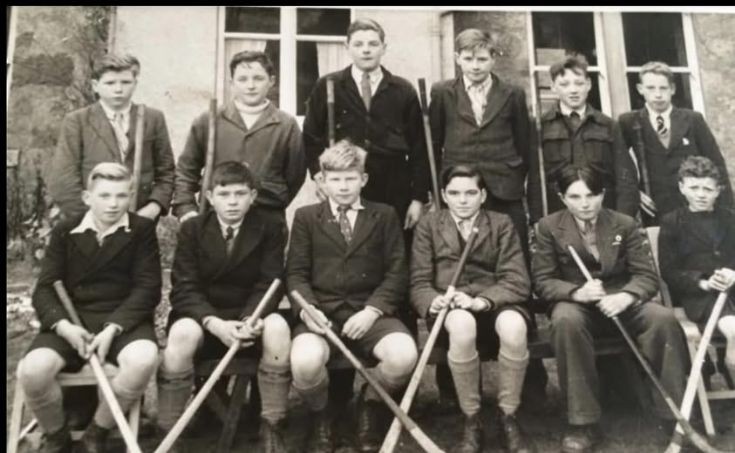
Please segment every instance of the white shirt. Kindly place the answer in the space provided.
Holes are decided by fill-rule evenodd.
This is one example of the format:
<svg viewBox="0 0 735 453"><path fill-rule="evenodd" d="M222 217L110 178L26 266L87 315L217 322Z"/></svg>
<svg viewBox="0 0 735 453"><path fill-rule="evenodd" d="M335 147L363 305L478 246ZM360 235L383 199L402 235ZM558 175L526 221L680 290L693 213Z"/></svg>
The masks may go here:
<svg viewBox="0 0 735 453"><path fill-rule="evenodd" d="M269 105L269 100L265 98L265 102L257 106L248 106L239 102L235 99L233 102L247 128L250 129L260 117L265 110Z"/></svg>
<svg viewBox="0 0 735 453"><path fill-rule="evenodd" d="M89 230L95 232L97 241L101 245L105 238L115 233L118 229L123 228L125 232L130 232L129 219L128 213L126 211L118 221L103 231L100 231L95 221L91 210L88 210L79 225L70 231L70 234L82 234Z"/></svg>
<svg viewBox="0 0 735 453"><path fill-rule="evenodd" d="M645 108L648 110L649 120L654 130L657 131L657 117L661 115L664 121L664 126L667 131L671 131L671 124L670 117L673 107L671 104L666 111L659 113L653 110L646 104Z"/></svg>
<svg viewBox="0 0 735 453"><path fill-rule="evenodd" d="M574 219L580 231L583 232L586 230L585 221L572 216ZM594 231L596 227L597 217L593 218L595 219L590 220L591 225Z"/></svg>
<svg viewBox="0 0 735 453"><path fill-rule="evenodd" d="M359 197L358 200L354 202L346 212L346 214L352 230L354 231L357 216L359 211L365 209L361 202ZM329 198L330 209L335 219L338 221L340 214L338 208L340 205Z"/></svg>
<svg viewBox="0 0 735 453"><path fill-rule="evenodd" d="M224 239L225 238L227 237L227 228L232 228L233 230L233 238L237 236L240 228L242 224L242 220L239 222L235 224L228 224L221 220L218 215L217 219Z"/></svg>
<svg viewBox="0 0 735 453"><path fill-rule="evenodd" d="M467 219L462 219L456 216L450 211L450 214L455 223L457 228L460 233L462 232L462 229L460 225L461 222L469 221L470 225L474 226L476 222L476 220L479 215L480 210L478 210L471 218Z"/></svg>
<svg viewBox="0 0 735 453"><path fill-rule="evenodd" d="M578 116L579 114L580 119L584 118L584 116L586 112L586 104L579 108L575 109L573 109L564 104L560 102L559 105L561 113L566 117L570 116L572 112L577 112Z"/></svg>
<svg viewBox="0 0 735 453"><path fill-rule="evenodd" d="M368 74L370 80L371 90L371 95L374 95L383 77L383 73L381 68L379 65L377 68L370 72ZM360 70L353 64L351 67L351 73L352 77L355 82L359 92L362 93L362 75L365 71Z"/></svg>
<svg viewBox="0 0 735 453"><path fill-rule="evenodd" d="M484 98L488 98L487 97L492 86L493 81L492 79L492 75L488 75L488 76L484 81L479 84L479 88ZM465 88L471 99L472 95L469 88L476 84L470 80L465 76L463 74L463 80Z"/></svg>
<svg viewBox="0 0 735 453"><path fill-rule="evenodd" d="M115 123L115 114L122 114L123 120L123 128L126 133L130 130L130 114L132 106L132 103L128 103L128 104L124 109L120 111L116 111L111 109L102 102L99 103L102 107L108 120L112 123Z"/></svg>

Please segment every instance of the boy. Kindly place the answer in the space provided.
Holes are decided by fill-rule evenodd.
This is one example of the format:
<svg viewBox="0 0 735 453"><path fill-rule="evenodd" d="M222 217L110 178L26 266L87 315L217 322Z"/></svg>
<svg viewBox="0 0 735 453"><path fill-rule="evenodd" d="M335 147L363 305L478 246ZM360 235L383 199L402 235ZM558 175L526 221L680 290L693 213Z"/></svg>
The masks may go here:
<svg viewBox="0 0 735 453"><path fill-rule="evenodd" d="M470 166L458 165L445 168L442 178L442 197L449 209L427 214L418 224L414 238L411 265L411 301L417 312L429 322L446 306L450 306L439 343L448 346L447 360L453 377L461 410L465 416L464 435L454 452L475 453L482 450L483 432L480 416L480 366L479 349L487 356L496 356L499 362L498 421L501 442L508 452L530 452L514 416L519 405L524 378L529 359L526 339L531 314L523 307L530 293L530 282L518 235L509 216L481 208L488 195L484 182L478 170ZM479 231L453 296L448 299L445 295L473 225Z"/></svg>
<svg viewBox="0 0 735 453"><path fill-rule="evenodd" d="M48 182L50 194L65 217L75 217L87 211L81 200L83 185L93 168L101 162L117 162L123 164L132 172L134 163L135 143L138 108L131 100L135 90L140 67L139 61L133 56L109 54L95 62L91 81L93 90L99 98L98 102L70 113L65 117L52 163ZM137 206L130 207L139 215L152 219L165 215L168 211L174 187L174 161L164 116L161 111L145 106L141 180L134 182L139 193Z"/></svg>
<svg viewBox="0 0 735 453"><path fill-rule="evenodd" d="M285 320L271 309L251 329L239 319L253 311L274 279L281 277L283 270L283 252L286 240L278 220L251 207L258 196L256 179L248 167L238 162L223 162L216 166L212 175L212 184L205 194L213 210L184 222L180 230L172 272L171 313L169 319L168 340L159 374L159 404L158 423L163 432L170 430L184 410L192 389L194 360L221 358L235 339L243 340L243 355L259 358L258 381L262 399L262 435L265 452L285 451L281 423L285 416L290 381L288 355L290 348L290 330Z"/></svg>
<svg viewBox="0 0 735 453"><path fill-rule="evenodd" d="M568 165L584 165L592 167L602 174L606 195L604 202L606 208L615 208L616 194L620 194L620 199L628 199L638 193L635 170L625 148L613 146L617 131L617 125L613 120L587 103L591 82L584 57L571 56L553 65L549 71L553 89L560 101L541 117L543 155L548 213L552 213L564 208L562 201L557 197L556 178L561 170ZM533 151L530 156L528 199L531 222L536 223L543 215L542 193L540 183L538 154Z"/></svg>
<svg viewBox="0 0 735 453"><path fill-rule="evenodd" d="M124 165L110 162L96 165L90 172L82 197L89 210L85 214L63 220L53 229L33 298L33 304L41 324L41 332L37 335L19 366L19 376L27 402L45 434L41 452L71 452L71 438L62 405L62 393L55 376L61 371L74 372L80 370L91 354L97 354L102 362L108 360L119 367L119 373L110 381L117 400L124 412L142 395L157 365L158 350L153 325L153 312L160 299L161 275L158 244L153 221L128 211L132 187L131 175ZM106 401L100 397L100 404L82 439L83 452L106 452L106 439L115 423ZM84 326L73 325L54 290L53 282L61 280L71 297Z"/></svg>
<svg viewBox="0 0 735 453"><path fill-rule="evenodd" d="M275 106L266 97L275 83L274 66L265 53L254 51L245 51L235 54L230 62L230 84L232 96L216 114L216 138L214 154L214 166L227 161L235 161L247 164L262 183L255 204L258 209L280 221L285 229L285 210L298 192L305 178L305 169L300 130L295 118ZM196 194L201 188L202 170L205 164L208 135L208 112L194 120L176 170L176 188L173 204L173 213L182 222L198 213Z"/></svg>
<svg viewBox="0 0 735 453"><path fill-rule="evenodd" d="M682 164L678 173L680 190L688 205L665 215L662 220L658 245L659 251L661 274L669 286L674 305L683 307L689 319L698 324L702 331L710 316L719 292L727 292L735 282L735 213L731 210L716 206L716 201L723 189L722 177L718 169L711 160L701 156L690 156ZM717 322L718 329L727 340L725 363L730 375L735 379L735 304L730 296L724 307Z"/></svg>
<svg viewBox="0 0 735 453"><path fill-rule="evenodd" d="M406 232L405 239L410 242L410 232L420 217L430 186L429 170L422 125L421 109L416 92L408 81L391 73L380 65L386 50L385 33L382 27L373 19L359 18L348 26L346 47L353 64L344 69L319 78L307 102L307 110L304 122L304 143L309 169L314 180L320 182L319 156L328 146L326 83L327 78L334 78L335 116L335 140L347 139L367 151L366 172L370 177L361 195L366 200L388 204L395 208Z"/></svg>
<svg viewBox="0 0 735 453"><path fill-rule="evenodd" d="M404 245L397 215L392 207L362 199L359 193L369 180L365 170L366 151L346 141L342 141L324 151L319 158L324 190L328 198L324 202L300 208L295 213L287 265L288 290L296 290L315 307L325 321L330 321L334 330L343 336L347 344L359 357L377 359L376 378L388 392L394 395L406 384L417 358L416 344L407 328L395 316L398 305L405 301L408 282ZM332 352L320 329L296 304L291 304L301 322L295 327L291 356L293 385L314 413L314 424L306 450L312 452L330 452L334 450L330 419L326 416L328 377L325 366ZM381 419L378 410L382 407L380 397L372 388L368 388L358 408L357 441L361 452L377 451L383 438L376 428Z"/></svg>
<svg viewBox="0 0 735 453"><path fill-rule="evenodd" d="M670 103L675 92L674 75L667 64L659 62L649 62L641 67L637 89L645 101L645 107L639 110L622 114L619 119L622 135L620 139L625 149L633 148L640 173L647 170L651 193L647 195L652 199L656 216L646 218L646 225L658 225L663 215L687 204L678 189L677 172L682 161L689 156L700 155L711 159L719 169L725 183L718 203L729 209L733 206L733 198L724 160L716 141L701 113L688 109L675 107ZM639 196L624 201L618 193L617 210L634 216L638 211ZM644 147L646 168L643 168L639 142Z"/></svg>
<svg viewBox="0 0 735 453"><path fill-rule="evenodd" d="M671 309L648 301L658 292L658 279L652 263L650 250L633 218L603 207L604 188L601 176L592 168L571 166L562 170L558 178L559 195L566 208L538 221L537 249L533 256L533 282L539 296L553 304L551 311L551 345L557 360L560 387L567 403L568 427L562 441L562 453L590 452L601 439L599 389L593 344L594 337L620 335L610 318L617 315L633 338L637 340L639 349L649 362L674 401L681 401L689 363L684 335ZM656 413L672 431L671 414L657 392L654 396ZM593 281L587 281L567 249L572 245L593 276Z"/></svg>

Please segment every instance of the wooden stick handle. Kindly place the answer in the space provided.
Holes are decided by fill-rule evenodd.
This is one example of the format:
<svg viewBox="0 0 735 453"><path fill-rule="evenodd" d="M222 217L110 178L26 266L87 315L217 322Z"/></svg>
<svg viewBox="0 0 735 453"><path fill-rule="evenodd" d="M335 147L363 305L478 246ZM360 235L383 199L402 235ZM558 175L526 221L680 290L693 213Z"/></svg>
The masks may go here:
<svg viewBox="0 0 735 453"><path fill-rule="evenodd" d="M419 78L418 81L420 101L422 113L424 132L427 150L432 186L434 203L436 211L439 211L441 207L439 195L438 175L436 165L435 154L433 146L433 141L431 133L431 129L429 115L429 107L427 99L425 78Z"/></svg>
<svg viewBox="0 0 735 453"><path fill-rule="evenodd" d="M206 212L207 206L206 191L208 190L211 183L211 177L213 169L215 157L215 149L217 130L216 124L217 116L217 99L213 98L210 102L208 118L208 127L207 146L206 150L204 172L200 189L199 211L200 215Z"/></svg>
<svg viewBox="0 0 735 453"><path fill-rule="evenodd" d="M241 347L241 340L233 342L223 357L190 403L156 449L154 453L166 453L173 445L176 440L181 434L205 400L233 358ZM254 325L268 305L268 303L273 297L281 283L281 279L275 279L265 294L261 299L253 312L246 322L251 327Z"/></svg>
<svg viewBox="0 0 735 453"><path fill-rule="evenodd" d="M440 311L433 325L420 356L416 367L412 375L400 405L400 409L407 413L410 409L411 405L419 386L423 373L449 310L448 306ZM448 287L445 293L445 297L452 297L455 291L456 286L469 254L479 231L478 227L474 227L467 239L466 244ZM396 447L401 431L401 422L395 417L380 449L380 453L392 453Z"/></svg>
<svg viewBox="0 0 735 453"><path fill-rule="evenodd" d="M330 77L326 79L327 101L327 109L328 129L328 133L329 147L334 146L336 141L335 126L335 108L334 85L334 80Z"/></svg>
<svg viewBox="0 0 735 453"><path fill-rule="evenodd" d="M323 329L324 333L328 340L338 348L368 383L378 394L384 402L401 422L422 448L428 452L435 453L443 452L418 426L405 412L400 409L390 396L365 368L362 364L343 343L339 338L321 319L313 306L306 301L296 290L290 292L293 299L307 314L318 327Z"/></svg>
<svg viewBox="0 0 735 453"><path fill-rule="evenodd" d="M142 186L141 181L143 150L143 142L145 127L145 106L141 104L137 106L134 145L134 154L133 179L135 187L130 204L130 211L137 212L139 199Z"/></svg>
<svg viewBox="0 0 735 453"><path fill-rule="evenodd" d="M88 359L103 396L109 407L125 443L129 451L133 453L142 453L135 437L123 413L108 379L96 354L92 353L91 357ZM74 324L82 327L83 325L61 280L57 280L53 284L55 290L61 302Z"/></svg>
<svg viewBox="0 0 735 453"><path fill-rule="evenodd" d="M541 103L539 99L537 103L537 111L535 117L535 123L537 131L537 154L539 169L539 182L541 191L542 213L544 217L548 215L548 198L545 168L545 160L543 152L543 126L541 120L542 111L541 110Z"/></svg>

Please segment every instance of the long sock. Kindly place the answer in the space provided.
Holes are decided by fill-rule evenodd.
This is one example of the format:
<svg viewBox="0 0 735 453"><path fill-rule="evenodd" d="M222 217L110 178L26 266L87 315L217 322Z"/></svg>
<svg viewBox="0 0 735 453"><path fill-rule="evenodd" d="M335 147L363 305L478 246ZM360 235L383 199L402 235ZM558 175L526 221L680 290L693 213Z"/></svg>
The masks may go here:
<svg viewBox="0 0 735 453"><path fill-rule="evenodd" d="M65 416L63 408L63 397L61 389L62 388L55 382L48 387L44 393L36 395L30 395L24 392L25 400L26 403L35 416L44 432L49 433L53 433L59 430L64 426L65 420Z"/></svg>
<svg viewBox="0 0 735 453"><path fill-rule="evenodd" d="M123 413L126 413L136 400L140 398L145 390L145 387L138 389L127 388L125 385L113 380L111 387ZM94 423L103 428L109 429L115 426L115 421L109 405L100 391L99 399L100 403L94 416Z"/></svg>
<svg viewBox="0 0 735 453"><path fill-rule="evenodd" d="M327 372L326 367L322 367L320 374L317 379L317 383L310 387L302 385L295 380L294 380L292 385L304 400L311 411L316 412L322 411L326 408L328 400L328 392L329 378Z"/></svg>
<svg viewBox="0 0 735 453"><path fill-rule="evenodd" d="M471 416L477 414L480 410L481 406L480 383L480 363L478 354L475 352L474 356L468 360L461 361L457 361L447 354L448 364L451 371L457 393L459 405L463 413L467 416Z"/></svg>
<svg viewBox="0 0 735 453"><path fill-rule="evenodd" d="M396 394L406 383L410 376L410 375L392 373L382 362L376 367L376 371L373 375L375 379L386 391L390 395ZM365 400L370 401L382 401L381 397L373 387L368 385L365 395Z"/></svg>
<svg viewBox="0 0 735 453"><path fill-rule="evenodd" d="M266 420L274 424L285 418L287 411L289 389L291 381L290 366L286 364L282 366L277 366L265 363L261 360L257 375L262 405L261 417Z"/></svg>
<svg viewBox="0 0 735 453"><path fill-rule="evenodd" d="M162 366L158 374L158 418L157 423L160 428L166 431L171 429L185 409L191 394L194 383L193 368L188 369L180 372L172 372L168 371Z"/></svg>
<svg viewBox="0 0 735 453"><path fill-rule="evenodd" d="M498 373L498 405L506 415L513 414L518 408L520 404L521 394L526 371L529 361L529 355L527 351L525 357L521 359L508 357L501 348L501 350L498 355L499 372Z"/></svg>

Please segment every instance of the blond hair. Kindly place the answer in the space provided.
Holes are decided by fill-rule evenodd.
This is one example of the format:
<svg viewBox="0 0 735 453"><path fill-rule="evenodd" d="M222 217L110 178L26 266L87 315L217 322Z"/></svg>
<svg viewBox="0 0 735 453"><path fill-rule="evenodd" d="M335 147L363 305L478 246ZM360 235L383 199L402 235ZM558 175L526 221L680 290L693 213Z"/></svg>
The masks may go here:
<svg viewBox="0 0 735 453"><path fill-rule="evenodd" d="M93 168L88 177L86 187L87 190L92 190L95 181L99 179L114 181L130 181L132 186L132 176L127 167L119 163L113 162L104 162L98 164Z"/></svg>
<svg viewBox="0 0 735 453"><path fill-rule="evenodd" d="M320 168L322 172L331 171L337 171L356 170L362 173L365 169L366 151L360 147L351 143L347 140L341 140L341 141L326 149L321 155L319 159Z"/></svg>
<svg viewBox="0 0 735 453"><path fill-rule="evenodd" d="M640 83L643 83L643 76L648 73L665 76L668 81L670 86L674 86L674 76L673 72L669 66L665 63L657 61L652 61L643 65L640 70L639 75L639 79Z"/></svg>

